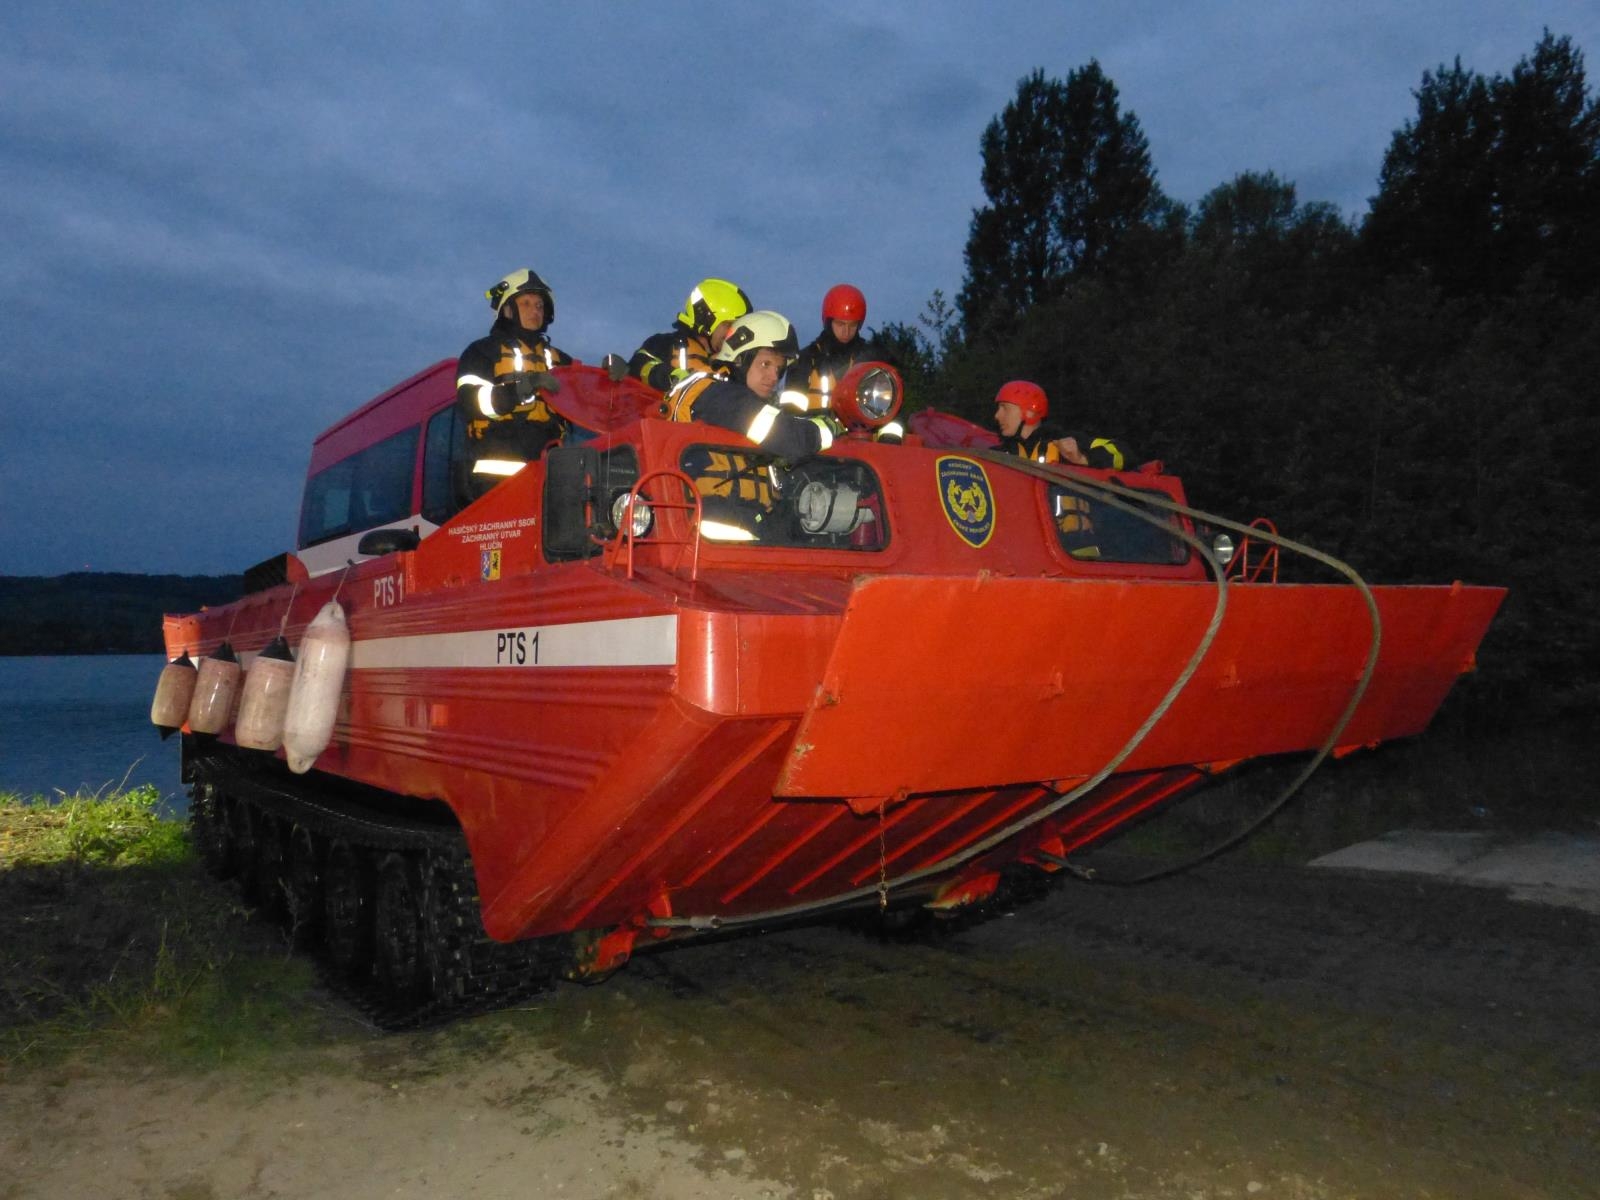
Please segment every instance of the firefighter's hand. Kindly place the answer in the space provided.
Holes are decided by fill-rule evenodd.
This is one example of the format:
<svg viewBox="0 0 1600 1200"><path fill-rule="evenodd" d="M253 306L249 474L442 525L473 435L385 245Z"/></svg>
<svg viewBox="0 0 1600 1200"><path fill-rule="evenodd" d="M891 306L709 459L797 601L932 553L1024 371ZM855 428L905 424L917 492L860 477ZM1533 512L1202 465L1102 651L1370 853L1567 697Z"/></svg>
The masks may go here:
<svg viewBox="0 0 1600 1200"><path fill-rule="evenodd" d="M615 354L607 354L602 361L601 365L606 372L609 379L613 382L620 382L627 376L627 361Z"/></svg>
<svg viewBox="0 0 1600 1200"><path fill-rule="evenodd" d="M824 410L808 414L801 419L814 426L820 432L820 443L819 450L827 450L837 438L845 434L845 427L831 412Z"/></svg>
<svg viewBox="0 0 1600 1200"><path fill-rule="evenodd" d="M1088 461L1085 455L1081 451L1075 438L1069 436L1058 439L1055 443L1062 458L1066 462L1082 466L1088 465Z"/></svg>
<svg viewBox="0 0 1600 1200"><path fill-rule="evenodd" d="M531 402L539 392L554 393L560 390L560 383L554 376L545 372L529 371L517 373L509 377L507 381L512 387L519 404L525 404Z"/></svg>
<svg viewBox="0 0 1600 1200"><path fill-rule="evenodd" d="M847 432L847 426L830 410L821 410L806 414L806 419L815 424L820 428L825 429L835 436L841 436Z"/></svg>

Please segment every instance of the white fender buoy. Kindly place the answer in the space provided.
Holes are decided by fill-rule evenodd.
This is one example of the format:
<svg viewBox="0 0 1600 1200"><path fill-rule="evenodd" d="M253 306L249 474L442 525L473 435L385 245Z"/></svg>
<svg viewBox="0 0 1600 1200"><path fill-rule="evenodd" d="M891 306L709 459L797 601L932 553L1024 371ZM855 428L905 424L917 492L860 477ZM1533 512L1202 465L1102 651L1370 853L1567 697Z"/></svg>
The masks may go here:
<svg viewBox="0 0 1600 1200"><path fill-rule="evenodd" d="M227 726L239 688L241 669L236 655L230 643L225 640L216 652L201 659L188 714L188 722L192 733L212 735L222 732Z"/></svg>
<svg viewBox="0 0 1600 1200"><path fill-rule="evenodd" d="M350 638L344 611L337 601L329 601L311 622L301 643L284 723L283 744L289 767L294 773L304 773L310 769L331 740L350 651Z"/></svg>
<svg viewBox="0 0 1600 1200"><path fill-rule="evenodd" d="M164 667L159 678L151 709L151 722L162 731L163 740L182 725L187 717L196 681L196 669L186 650L179 657L172 660Z"/></svg>
<svg viewBox="0 0 1600 1200"><path fill-rule="evenodd" d="M255 657L246 673L234 729L235 740L241 747L272 752L281 746L287 708L295 672L295 662L286 639L277 637Z"/></svg>

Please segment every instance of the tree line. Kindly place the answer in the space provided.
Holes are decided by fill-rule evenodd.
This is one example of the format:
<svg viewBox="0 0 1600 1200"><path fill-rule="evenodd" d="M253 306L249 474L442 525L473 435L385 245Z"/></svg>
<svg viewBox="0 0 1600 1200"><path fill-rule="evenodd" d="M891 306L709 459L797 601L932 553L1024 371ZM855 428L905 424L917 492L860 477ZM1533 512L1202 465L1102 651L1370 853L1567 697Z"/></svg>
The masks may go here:
<svg viewBox="0 0 1600 1200"><path fill-rule="evenodd" d="M936 291L917 324L892 323L875 332L879 344L905 367L911 407L938 407L988 425L998 384L1017 377L1041 383L1068 427L1112 435L1184 478L1192 504L1234 517L1271 516L1283 533L1343 557L1375 583L1471 581L1509 586L1512 593L1484 644L1465 709L1471 719L1502 722L1594 715L1600 694L1590 663L1597 660L1595 453L1600 422L1600 102L1589 92L1582 52L1550 31L1508 73L1485 76L1456 62L1422 74L1415 115L1392 135L1366 215L1355 222L1271 172L1245 172L1211 190L1192 209L1163 194L1137 115L1122 108L1115 85L1093 60L1059 80L1034 71L981 137L982 181L988 203L974 212L965 249L966 277L953 303Z"/></svg>
<svg viewBox="0 0 1600 1200"><path fill-rule="evenodd" d="M163 654L162 615L168 612L194 612L202 607L230 602L240 596L242 576L191 576L80 572L52 577L0 576L0 655L38 655L128 653Z"/></svg>

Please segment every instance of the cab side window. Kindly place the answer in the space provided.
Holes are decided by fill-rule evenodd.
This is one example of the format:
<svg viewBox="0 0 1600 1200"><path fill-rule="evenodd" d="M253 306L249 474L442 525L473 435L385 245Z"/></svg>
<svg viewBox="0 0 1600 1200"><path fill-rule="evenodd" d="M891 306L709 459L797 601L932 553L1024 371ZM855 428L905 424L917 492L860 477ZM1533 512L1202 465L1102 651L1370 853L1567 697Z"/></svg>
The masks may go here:
<svg viewBox="0 0 1600 1200"><path fill-rule="evenodd" d="M455 406L437 412L427 423L424 445L422 517L433 524L442 524L463 508L470 499L467 484L471 465L466 448L466 426Z"/></svg>
<svg viewBox="0 0 1600 1200"><path fill-rule="evenodd" d="M299 544L301 548L411 517L412 490L419 430L414 428L402 431L325 469L307 480L303 505Z"/></svg>

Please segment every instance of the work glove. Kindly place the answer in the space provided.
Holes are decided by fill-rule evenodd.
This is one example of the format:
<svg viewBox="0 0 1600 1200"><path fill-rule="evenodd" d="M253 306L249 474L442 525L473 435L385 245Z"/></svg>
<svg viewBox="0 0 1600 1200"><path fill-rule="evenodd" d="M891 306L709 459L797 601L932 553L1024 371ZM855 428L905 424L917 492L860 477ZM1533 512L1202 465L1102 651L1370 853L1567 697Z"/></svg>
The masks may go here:
<svg viewBox="0 0 1600 1200"><path fill-rule="evenodd" d="M555 393L560 391L560 382L553 375L538 371L525 371L507 376L505 382L515 396L519 405L531 402L538 392Z"/></svg>
<svg viewBox="0 0 1600 1200"><path fill-rule="evenodd" d="M806 415L803 419L816 426L821 435L821 450L827 450L835 440L846 432L846 428L831 411L822 410Z"/></svg>
<svg viewBox="0 0 1600 1200"><path fill-rule="evenodd" d="M606 354L601 364L611 382L621 382L627 375L627 361L615 354Z"/></svg>
<svg viewBox="0 0 1600 1200"><path fill-rule="evenodd" d="M828 429L836 436L844 435L847 431L847 426L830 410L819 410L819 411L807 414L807 418L820 427Z"/></svg>

